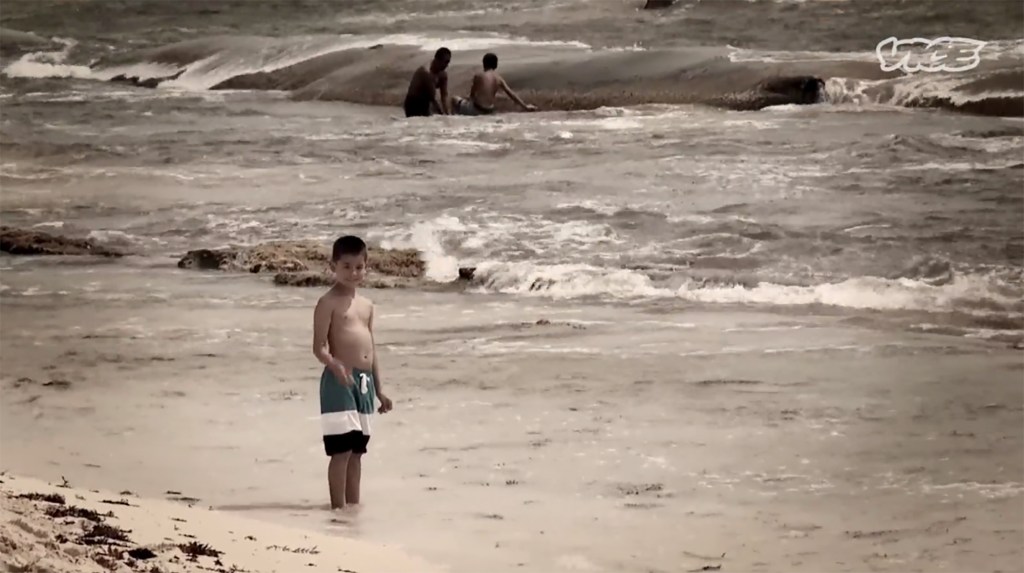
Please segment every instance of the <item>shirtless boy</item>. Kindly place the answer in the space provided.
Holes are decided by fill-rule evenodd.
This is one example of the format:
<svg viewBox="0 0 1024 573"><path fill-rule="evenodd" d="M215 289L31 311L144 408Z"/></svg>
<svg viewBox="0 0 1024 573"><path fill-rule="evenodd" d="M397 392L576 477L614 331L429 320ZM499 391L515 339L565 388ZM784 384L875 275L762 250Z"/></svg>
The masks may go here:
<svg viewBox="0 0 1024 573"><path fill-rule="evenodd" d="M429 66L420 66L413 74L404 102L404 110L407 117L420 117L431 116L434 107L443 115L449 115L448 79L446 70L451 61L451 51L445 47L441 47L436 52ZM435 95L438 89L441 93L440 101Z"/></svg>
<svg viewBox="0 0 1024 573"><path fill-rule="evenodd" d="M481 115L488 115L494 113L496 97L499 88L503 91L518 105L526 111L535 111L537 107L525 103L515 94L504 79L497 73L498 59L494 53L486 53L483 58L483 71L474 74L469 98L455 97L452 101L452 107L453 113L472 116Z"/></svg>
<svg viewBox="0 0 1024 573"><path fill-rule="evenodd" d="M356 290L365 277L368 254L367 246L359 237L343 236L333 244L331 266L335 283L318 301L314 314L313 354L325 367L320 380L320 408L325 452L329 457L328 478L332 510L351 504L359 504L360 498L361 457L366 451L371 432L370 423L375 397L381 402L377 412L382 414L392 410L392 401L382 392L373 333L374 307L370 300L357 294Z"/></svg>

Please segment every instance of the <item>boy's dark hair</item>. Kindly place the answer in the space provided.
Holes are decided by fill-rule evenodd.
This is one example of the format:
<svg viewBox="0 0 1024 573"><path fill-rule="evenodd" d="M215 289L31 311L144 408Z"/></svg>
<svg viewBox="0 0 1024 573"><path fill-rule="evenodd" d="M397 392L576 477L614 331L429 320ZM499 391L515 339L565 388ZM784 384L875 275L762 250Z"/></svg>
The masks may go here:
<svg viewBox="0 0 1024 573"><path fill-rule="evenodd" d="M332 253L332 262L338 261L342 256L349 255L367 255L367 246L363 240L356 236L348 235L338 238L334 243Z"/></svg>
<svg viewBox="0 0 1024 573"><path fill-rule="evenodd" d="M446 47L441 47L435 52L434 59L438 60L447 59L451 60L451 51Z"/></svg>
<svg viewBox="0 0 1024 573"><path fill-rule="evenodd" d="M498 57L493 53L488 53L483 56L483 66L485 71L493 70L497 68L498 64Z"/></svg>

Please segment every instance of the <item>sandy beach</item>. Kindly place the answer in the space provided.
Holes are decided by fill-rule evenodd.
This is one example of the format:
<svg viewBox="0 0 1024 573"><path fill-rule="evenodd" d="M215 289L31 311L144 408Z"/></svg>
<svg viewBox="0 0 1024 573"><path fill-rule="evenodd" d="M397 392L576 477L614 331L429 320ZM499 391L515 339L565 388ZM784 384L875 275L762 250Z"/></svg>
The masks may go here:
<svg viewBox="0 0 1024 573"><path fill-rule="evenodd" d="M149 573L215 571L223 573L254 572L325 571L360 572L438 571L425 562L407 557L392 548L291 529L198 507L187 498L169 490L167 494L179 502L139 498L129 491L113 492L75 488L63 480L56 485L34 479L3 474L0 479L0 564L7 572L92 573L143 571Z"/></svg>
<svg viewBox="0 0 1024 573"><path fill-rule="evenodd" d="M364 465L365 507L350 523L335 523L326 509L325 466L318 433L314 361L308 355L307 314L320 289L281 288L253 276L152 269L145 272L52 264L45 282L60 291L93 282L93 305L68 307L45 296L3 300L4 395L2 417L3 466L10 471L85 488L118 487L159 499L167 490L183 492L199 505L334 537L342 547L348 538L390 544L454 571L674 571L721 565L724 571L1016 571L1021 563L1021 353L1004 345L923 333L903 335L858 325L863 319L839 311L797 316L697 311L668 316L651 309L570 304L403 290L369 290L380 309L382 368L397 410L381 418ZM154 300L126 312L121 299L148 284ZM175 299L158 296L172 278L187 282ZM18 285L17 264L4 279Z"/></svg>

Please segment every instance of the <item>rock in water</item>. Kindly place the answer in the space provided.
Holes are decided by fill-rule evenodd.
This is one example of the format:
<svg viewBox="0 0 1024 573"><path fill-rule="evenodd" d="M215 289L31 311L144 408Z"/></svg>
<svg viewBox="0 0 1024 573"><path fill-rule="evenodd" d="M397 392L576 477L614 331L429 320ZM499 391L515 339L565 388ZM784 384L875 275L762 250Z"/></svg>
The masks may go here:
<svg viewBox="0 0 1024 573"><path fill-rule="evenodd" d="M162 82L174 80L181 76L184 72L184 69L172 75L163 77L156 77L143 79L138 76L129 76L122 74L112 77L109 81L115 83L124 83L138 87L153 89L157 88Z"/></svg>
<svg viewBox="0 0 1024 573"><path fill-rule="evenodd" d="M411 249L392 249L388 250L376 249L370 249L369 269L382 275L407 278L421 278L425 272L425 264L418 251Z"/></svg>
<svg viewBox="0 0 1024 573"><path fill-rule="evenodd" d="M326 269L329 257L329 248L319 243L310 241L266 243L249 247L232 247L214 250L208 249L189 250L178 262L178 268L205 270L217 270L258 273L263 272L301 272L319 269Z"/></svg>
<svg viewBox="0 0 1024 573"><path fill-rule="evenodd" d="M644 6L645 10L657 9L661 9L670 7L674 4L675 0L647 0Z"/></svg>
<svg viewBox="0 0 1024 573"><path fill-rule="evenodd" d="M334 281L332 275L326 272L283 272L277 273L274 277L274 284L281 286L312 287L331 287Z"/></svg>
<svg viewBox="0 0 1024 573"><path fill-rule="evenodd" d="M759 90L768 94L777 94L785 97L792 102L804 105L818 103L826 85L822 79L814 76L782 76L764 80L757 85Z"/></svg>
<svg viewBox="0 0 1024 573"><path fill-rule="evenodd" d="M274 284L285 286L329 286L334 283L329 271L329 249L327 245L312 241L290 241L269 243L247 247L234 247L214 250L206 249L191 250L178 261L178 268L259 273L274 273ZM383 249L370 246L367 286L400 286L422 279L425 271L425 264L417 251L409 249Z"/></svg>
<svg viewBox="0 0 1024 573"><path fill-rule="evenodd" d="M226 270L232 262L236 254L226 250L221 250L217 251L204 249L190 251L178 261L177 266L181 268L203 270Z"/></svg>
<svg viewBox="0 0 1024 573"><path fill-rule="evenodd" d="M281 286L310 287L319 287L328 288L334 284L334 276L327 272L282 272L274 275L274 284ZM391 275L372 274L363 281L363 287L370 288L407 288L424 285L419 277L407 277Z"/></svg>
<svg viewBox="0 0 1024 573"><path fill-rule="evenodd" d="M0 228L0 251L16 255L90 255L110 257L121 257L124 253L98 245L94 241L87 239L77 239L60 236L37 231L16 229L4 226Z"/></svg>
<svg viewBox="0 0 1024 573"><path fill-rule="evenodd" d="M759 82L750 90L728 93L713 99L712 104L718 106L734 110L747 111L757 110L772 106L783 105L808 105L820 102L823 98L825 86L824 81L819 77L804 75L799 76L780 76L767 78Z"/></svg>

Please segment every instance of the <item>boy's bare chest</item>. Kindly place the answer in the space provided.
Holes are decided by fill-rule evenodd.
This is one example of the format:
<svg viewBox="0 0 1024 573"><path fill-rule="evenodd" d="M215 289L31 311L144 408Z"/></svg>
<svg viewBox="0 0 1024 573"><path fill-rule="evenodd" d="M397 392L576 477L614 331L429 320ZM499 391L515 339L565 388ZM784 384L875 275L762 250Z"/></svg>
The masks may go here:
<svg viewBox="0 0 1024 573"><path fill-rule="evenodd" d="M332 317L332 327L336 327L340 329L347 330L364 329L368 328L369 316L369 308L363 305L354 304L348 305L341 305L334 310Z"/></svg>

